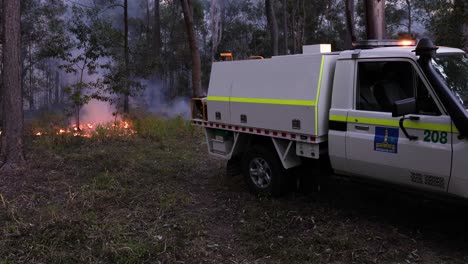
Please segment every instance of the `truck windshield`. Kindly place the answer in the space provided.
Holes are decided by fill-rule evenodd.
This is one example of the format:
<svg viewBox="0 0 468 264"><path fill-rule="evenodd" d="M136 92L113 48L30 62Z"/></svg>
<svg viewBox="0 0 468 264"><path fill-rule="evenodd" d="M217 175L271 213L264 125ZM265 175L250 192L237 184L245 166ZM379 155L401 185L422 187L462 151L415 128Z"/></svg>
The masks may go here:
<svg viewBox="0 0 468 264"><path fill-rule="evenodd" d="M438 54L436 58L434 58L433 63L436 70L444 80L453 93L461 102L465 108L468 108L468 58L467 54L463 53L452 53L448 54Z"/></svg>

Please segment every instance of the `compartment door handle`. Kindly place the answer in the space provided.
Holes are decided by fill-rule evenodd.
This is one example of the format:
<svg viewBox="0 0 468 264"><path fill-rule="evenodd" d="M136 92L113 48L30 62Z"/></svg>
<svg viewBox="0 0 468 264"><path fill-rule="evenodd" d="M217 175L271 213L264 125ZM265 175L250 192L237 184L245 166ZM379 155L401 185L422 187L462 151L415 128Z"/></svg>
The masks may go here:
<svg viewBox="0 0 468 264"><path fill-rule="evenodd" d="M365 131L369 131L370 127L369 129L369 126L355 125L355 128L358 130Z"/></svg>

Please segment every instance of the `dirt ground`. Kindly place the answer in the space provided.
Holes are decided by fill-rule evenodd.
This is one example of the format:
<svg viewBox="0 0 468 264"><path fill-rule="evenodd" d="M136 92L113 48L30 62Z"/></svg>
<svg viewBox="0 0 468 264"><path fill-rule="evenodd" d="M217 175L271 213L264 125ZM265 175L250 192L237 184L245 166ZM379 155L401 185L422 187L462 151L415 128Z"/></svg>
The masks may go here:
<svg viewBox="0 0 468 264"><path fill-rule="evenodd" d="M161 140L146 139L136 136L127 138L50 140L29 138L27 148L28 167L22 171L0 175L0 263L252 263L468 263L468 206L431 201L389 190L374 188L340 179L334 180L326 191L306 194L297 192L275 199L251 195L240 177L225 177L225 162L208 157L201 133L197 131L188 133L170 135Z"/></svg>

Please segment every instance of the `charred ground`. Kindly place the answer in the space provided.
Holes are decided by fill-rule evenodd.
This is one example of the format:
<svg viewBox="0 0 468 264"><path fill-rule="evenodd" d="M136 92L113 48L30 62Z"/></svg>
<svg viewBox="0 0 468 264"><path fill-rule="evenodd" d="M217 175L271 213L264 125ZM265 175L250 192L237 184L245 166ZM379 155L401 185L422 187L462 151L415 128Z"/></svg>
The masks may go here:
<svg viewBox="0 0 468 264"><path fill-rule="evenodd" d="M25 170L12 174L0 176L0 263L231 263L464 263L468 261L466 224L468 220L467 207L423 200L386 190L335 180L325 192L309 194L293 193L279 199L252 196L240 178L225 178L225 162L208 157L202 133L180 120L156 121L149 119L137 126L138 136L118 137L107 136L88 138L61 136L30 137L28 141L28 166Z"/></svg>

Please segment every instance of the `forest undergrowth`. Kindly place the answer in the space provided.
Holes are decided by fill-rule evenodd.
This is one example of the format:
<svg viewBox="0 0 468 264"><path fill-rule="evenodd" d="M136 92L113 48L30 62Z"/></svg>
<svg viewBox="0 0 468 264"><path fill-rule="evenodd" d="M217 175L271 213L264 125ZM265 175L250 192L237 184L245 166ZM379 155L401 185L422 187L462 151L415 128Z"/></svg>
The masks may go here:
<svg viewBox="0 0 468 264"><path fill-rule="evenodd" d="M128 117L136 133L124 135L109 130L87 137L53 133L54 127L49 128L52 132L38 136L33 132L52 122L30 121L27 131L27 168L0 177L0 263L283 263L468 263L466 223L468 219L466 207L455 205L441 205L437 202L419 200L388 190L377 189L343 180L334 180L326 191L318 193L293 192L282 198L257 197L249 193L241 177L226 178L225 173L225 162L208 156L202 131L181 118L167 119L150 115Z"/></svg>

